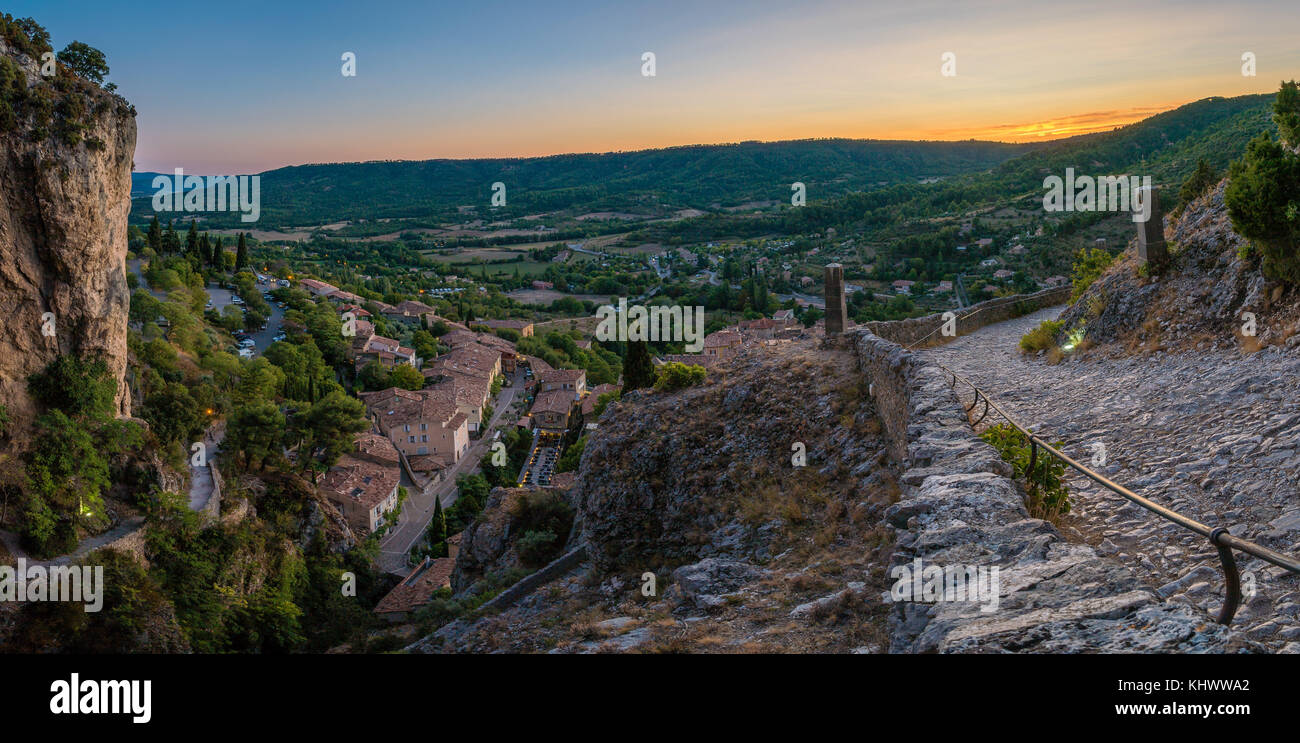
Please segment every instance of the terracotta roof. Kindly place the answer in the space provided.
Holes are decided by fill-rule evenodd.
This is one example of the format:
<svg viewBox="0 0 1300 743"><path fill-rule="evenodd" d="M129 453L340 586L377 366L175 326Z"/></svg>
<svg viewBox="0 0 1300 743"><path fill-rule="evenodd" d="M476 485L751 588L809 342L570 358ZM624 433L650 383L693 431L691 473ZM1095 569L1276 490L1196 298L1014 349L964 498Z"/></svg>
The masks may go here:
<svg viewBox="0 0 1300 743"><path fill-rule="evenodd" d="M323 294L338 290L337 287L322 281L311 279L300 279L299 284L314 291L312 293Z"/></svg>
<svg viewBox="0 0 1300 743"><path fill-rule="evenodd" d="M539 357L531 356L524 357L535 375L539 374L542 372L551 370L552 368L548 363Z"/></svg>
<svg viewBox="0 0 1300 743"><path fill-rule="evenodd" d="M400 461L397 449L388 438L374 433L362 433L357 436L355 441L356 447L355 457L361 459L367 459L381 463L396 464Z"/></svg>
<svg viewBox="0 0 1300 743"><path fill-rule="evenodd" d="M467 330L454 330L443 335L438 338L439 342L451 348L454 348L477 341L477 334Z"/></svg>
<svg viewBox="0 0 1300 743"><path fill-rule="evenodd" d="M400 481L400 472L395 464L385 465L344 455L322 478L321 490L341 500L351 500L369 510L388 497Z"/></svg>
<svg viewBox="0 0 1300 743"><path fill-rule="evenodd" d="M453 350L426 363L423 372L427 378L441 375L462 374L490 379L500 359L500 352L477 344L466 344L453 349Z"/></svg>
<svg viewBox="0 0 1300 743"><path fill-rule="evenodd" d="M399 314L405 316L418 316L427 313L434 312L434 308L421 302L410 300L405 300L388 310L384 310L385 314Z"/></svg>
<svg viewBox="0 0 1300 743"><path fill-rule="evenodd" d="M586 371L581 369L551 369L536 374L537 381L541 383L576 383L581 380L585 380Z"/></svg>
<svg viewBox="0 0 1300 743"><path fill-rule="evenodd" d="M739 345L741 342L741 337L738 333L728 330L721 330L707 335L704 340L704 347L708 348L713 347L723 347L733 345Z"/></svg>
<svg viewBox="0 0 1300 743"><path fill-rule="evenodd" d="M360 393L360 397L366 405L369 412L377 418L381 430L390 431L395 426L407 424L419 420L442 422L445 428L451 425L458 414L452 393L444 390L428 389L414 391L391 387L383 391L368 393Z"/></svg>
<svg viewBox="0 0 1300 743"><path fill-rule="evenodd" d="M583 398L582 403L582 408L584 415L590 415L594 412L594 408L597 403L600 396L620 389L617 385L605 383L597 386L590 390L590 394Z"/></svg>
<svg viewBox="0 0 1300 743"><path fill-rule="evenodd" d="M431 473L446 469L447 465L439 455L429 454L422 455L412 455L407 457L407 461L413 471L420 472ZM458 414L463 419L463 414Z"/></svg>
<svg viewBox="0 0 1300 743"><path fill-rule="evenodd" d="M364 301L364 298L354 293L343 290L336 290L332 292L329 292L325 295L327 298L341 300L349 302L355 302Z"/></svg>
<svg viewBox="0 0 1300 743"><path fill-rule="evenodd" d="M453 394L457 405L467 405L473 407L480 407L486 403L490 395L490 383L487 379L472 375L453 373L444 375L442 380L426 389L439 390L446 390Z"/></svg>
<svg viewBox="0 0 1300 743"><path fill-rule="evenodd" d="M569 413L574 403L573 394L569 391L559 389L541 392L537 395L531 409L531 414L535 415L540 412Z"/></svg>
<svg viewBox="0 0 1300 743"><path fill-rule="evenodd" d="M377 603L373 611L378 614L397 613L408 613L422 607L430 601L437 590L450 585L450 579L456 559L448 557L428 560L404 579L391 591Z"/></svg>

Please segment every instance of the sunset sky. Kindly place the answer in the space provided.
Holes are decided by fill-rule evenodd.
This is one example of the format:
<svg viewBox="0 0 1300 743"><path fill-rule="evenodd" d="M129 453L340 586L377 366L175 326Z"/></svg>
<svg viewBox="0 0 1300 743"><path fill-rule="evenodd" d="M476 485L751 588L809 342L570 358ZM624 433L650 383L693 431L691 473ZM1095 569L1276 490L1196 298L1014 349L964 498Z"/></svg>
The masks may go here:
<svg viewBox="0 0 1300 743"><path fill-rule="evenodd" d="M1147 2L1143 3L770 1L716 2L569 0L563 2L269 1L103 3L84 0L10 0L5 11L35 18L50 30L56 49L78 39L106 52L115 83L138 110L137 170L238 173L312 162L533 155L635 149L685 144L822 137L1035 140L1108 129L1200 98L1276 91L1280 80L1300 77L1300 2ZM357 77L342 77L340 56L349 50L357 55ZM1241 75L1243 51L1257 55L1257 77ZM956 54L956 77L940 75L943 53ZM642 77L641 55L656 54L656 77Z"/></svg>

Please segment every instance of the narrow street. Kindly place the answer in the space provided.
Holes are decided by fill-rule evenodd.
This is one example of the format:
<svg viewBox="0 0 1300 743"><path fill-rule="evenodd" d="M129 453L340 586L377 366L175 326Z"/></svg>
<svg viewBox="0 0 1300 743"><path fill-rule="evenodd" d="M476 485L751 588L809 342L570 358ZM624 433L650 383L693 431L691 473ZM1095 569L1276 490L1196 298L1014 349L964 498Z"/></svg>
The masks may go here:
<svg viewBox="0 0 1300 743"><path fill-rule="evenodd" d="M457 497L456 478L462 475L474 473L481 459L489 452L493 441L491 431L505 419L518 392L522 390L523 375L517 371L510 388L504 386L494 402L492 421L484 428L483 436L473 442L464 456L445 473L443 481L426 493L418 491L403 472L402 485L408 488L409 493L397 526L381 539L379 564L382 571L404 576L411 570L406 561L406 554L423 535L433 515L435 496L441 503L444 511L454 503Z"/></svg>

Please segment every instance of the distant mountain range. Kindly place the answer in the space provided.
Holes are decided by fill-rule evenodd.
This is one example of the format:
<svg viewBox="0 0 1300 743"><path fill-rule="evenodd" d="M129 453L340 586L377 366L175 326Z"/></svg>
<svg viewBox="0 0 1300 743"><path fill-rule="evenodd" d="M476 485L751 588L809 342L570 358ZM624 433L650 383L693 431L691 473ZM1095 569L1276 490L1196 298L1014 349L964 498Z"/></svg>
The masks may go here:
<svg viewBox="0 0 1300 743"><path fill-rule="evenodd" d="M489 205L494 181L506 184L507 206L493 215L506 218L575 207L593 211L633 211L652 214L674 209L735 206L749 201L790 200L792 182L804 182L811 200L876 186L983 171L1031 149L1031 145L975 141L931 142L829 139L688 146L629 152L560 155L538 158L390 161L293 166L260 173L263 205L261 227L316 225L351 219L441 219L454 214L460 205ZM154 173L134 173L133 195L151 198ZM141 197L132 213L137 218L151 216L151 205Z"/></svg>
<svg viewBox="0 0 1300 743"><path fill-rule="evenodd" d="M918 188L939 202L960 191L967 202L972 193L1006 195L1041 188L1042 176L1072 167L1082 173L1110 174L1141 171L1159 180L1181 180L1202 157L1220 170L1241 153L1247 141L1270 126L1271 94L1200 100L1116 130L1041 143L1013 144L979 141L943 142L828 139L688 146L601 154L572 154L533 158L361 162L295 166L261 172L261 229L313 226L358 219L398 221L392 228L435 224L455 216L459 206L488 206L495 181L505 184L507 205L491 214L497 220L568 209L662 215L687 208L709 211L755 202L789 203L792 182L806 184L809 203L885 189L914 198ZM150 219L153 173L133 173L133 221ZM248 228L234 215L204 215L208 225Z"/></svg>

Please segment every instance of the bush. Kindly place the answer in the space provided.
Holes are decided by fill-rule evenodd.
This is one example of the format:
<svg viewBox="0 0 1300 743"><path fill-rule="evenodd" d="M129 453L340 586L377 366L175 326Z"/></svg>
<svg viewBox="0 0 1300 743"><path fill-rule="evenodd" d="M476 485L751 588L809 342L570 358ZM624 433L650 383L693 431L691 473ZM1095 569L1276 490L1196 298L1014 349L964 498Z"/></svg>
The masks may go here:
<svg viewBox="0 0 1300 743"><path fill-rule="evenodd" d="M1070 509L1068 489L1063 480L1065 463L1045 451L1039 451L1035 459L1032 471L1029 471L1031 452L1030 442L1021 432L1012 426L1004 423L990 427L980 435L981 439L991 444L999 453L1003 459L1012 464L1015 478L1027 483L1028 497L1026 505L1032 517L1050 520L1068 513ZM1058 448L1063 444L1057 442L1052 445Z"/></svg>
<svg viewBox="0 0 1300 743"><path fill-rule="evenodd" d="M1114 256L1102 248L1096 248L1089 250L1085 248L1080 250L1075 256L1076 260L1073 266L1071 303L1079 297L1091 286L1114 260Z"/></svg>
<svg viewBox="0 0 1300 743"><path fill-rule="evenodd" d="M1220 175L1204 160L1200 160L1194 173L1185 181L1180 190L1178 208L1182 208L1195 199L1205 193L1219 181Z"/></svg>
<svg viewBox="0 0 1300 743"><path fill-rule="evenodd" d="M704 367L695 365L688 365L677 362L669 362L659 368L654 389L664 391L672 391L704 383L707 373Z"/></svg>
<svg viewBox="0 0 1300 743"><path fill-rule="evenodd" d="M1023 336L1018 344L1023 353L1032 353L1056 347L1055 338L1064 325L1064 321L1045 320L1039 326Z"/></svg>
<svg viewBox="0 0 1300 743"><path fill-rule="evenodd" d="M527 565L542 566L558 556L557 535L549 530L525 532L521 538L516 542L516 550L523 562Z"/></svg>
<svg viewBox="0 0 1300 743"><path fill-rule="evenodd" d="M574 514L564 497L551 491L528 492L515 502L512 511L511 531L522 535L514 546L525 566L539 567L558 557L572 527Z"/></svg>

